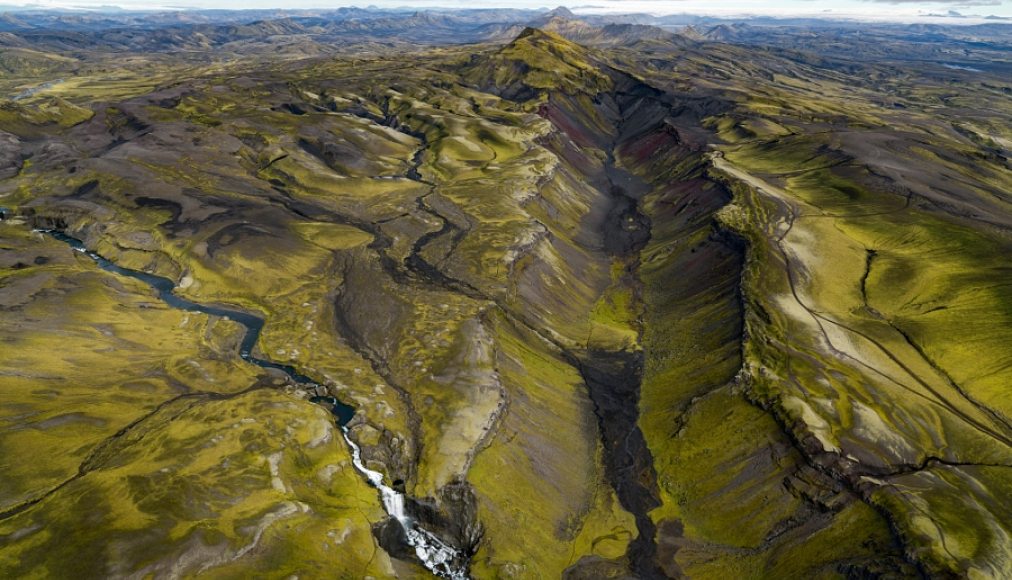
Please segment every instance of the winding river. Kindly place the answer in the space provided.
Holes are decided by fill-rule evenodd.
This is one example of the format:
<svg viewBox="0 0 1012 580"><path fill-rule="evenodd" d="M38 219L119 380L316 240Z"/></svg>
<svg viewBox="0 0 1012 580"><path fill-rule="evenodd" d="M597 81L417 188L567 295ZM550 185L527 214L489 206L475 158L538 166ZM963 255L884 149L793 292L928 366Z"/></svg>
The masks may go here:
<svg viewBox="0 0 1012 580"><path fill-rule="evenodd" d="M310 401L327 407L333 414L345 441L350 448L354 466L380 494L383 506L388 515L397 520L404 529L407 542L424 566L437 576L454 580L467 580L467 559L464 554L417 524L405 509L405 496L383 483L384 477L382 473L367 468L362 458L361 448L350 438L348 424L355 415L355 409L332 396L313 396ZM318 383L289 365L280 364L254 356L253 351L265 323L264 319L246 312L196 303L174 294L175 283L167 278L119 266L98 254L87 249L82 241L59 231L37 229L36 232L47 234L89 257L103 270L142 281L156 290L159 298L169 306L177 309L230 319L245 327L245 334L240 344L240 358L263 368L281 371L297 384L310 388L319 387Z"/></svg>

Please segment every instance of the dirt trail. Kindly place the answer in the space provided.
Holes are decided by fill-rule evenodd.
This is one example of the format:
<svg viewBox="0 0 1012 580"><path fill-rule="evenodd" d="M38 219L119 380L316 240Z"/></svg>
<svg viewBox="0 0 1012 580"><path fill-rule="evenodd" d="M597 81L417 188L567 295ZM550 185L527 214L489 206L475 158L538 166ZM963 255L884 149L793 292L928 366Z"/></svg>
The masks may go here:
<svg viewBox="0 0 1012 580"><path fill-rule="evenodd" d="M800 213L797 202L784 190L733 165L719 151L709 154L714 168L746 184L776 201L781 208L786 228L774 242L786 266L788 279L793 301L810 316L819 328L830 356L841 356L851 360L906 390L952 413L979 431L1012 448L1012 438L1005 423L996 419L992 411L968 396L964 391L946 379L945 373L904 335L902 331L888 323L890 328L900 334L903 341L911 346L918 356L940 376L936 377L924 377L911 367L908 361L879 340L847 323L832 318L801 298L799 290L799 270L804 268L788 248L787 238L800 220L804 218ZM826 330L826 323L861 342L869 343L920 387L911 386L878 366L856 349L849 348L840 341L833 341L831 332ZM870 311L880 321L886 322L880 313ZM863 289L868 271L863 274L861 283ZM954 404L954 399L964 404ZM983 415L983 420L973 415Z"/></svg>

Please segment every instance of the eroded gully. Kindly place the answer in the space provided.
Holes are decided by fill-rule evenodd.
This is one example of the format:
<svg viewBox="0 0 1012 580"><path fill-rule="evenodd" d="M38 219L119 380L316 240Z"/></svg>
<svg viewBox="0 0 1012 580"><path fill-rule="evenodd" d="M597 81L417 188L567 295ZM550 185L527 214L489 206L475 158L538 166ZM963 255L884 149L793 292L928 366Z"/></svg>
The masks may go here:
<svg viewBox="0 0 1012 580"><path fill-rule="evenodd" d="M518 312L464 281L451 277L423 257L424 247L443 235L453 235L450 254L466 231L424 201L435 192L435 184L424 179L419 171L428 143L425 134L405 127L388 114L383 122L418 139L421 144L406 177L429 187L429 192L417 200L418 209L441 222L441 228L419 237L405 263L409 271L426 283L496 304L509 320L531 330L557 348L565 360L577 368L586 386L595 411L603 447L607 477L621 505L634 516L638 537L629 544L627 557L631 570L640 578L651 579L665 577L656 560L655 525L648 513L659 505L656 489L656 475L651 454L638 424L640 391L643 368L643 353L639 351L611 351L591 349L576 352L548 336L534 323ZM616 166L613 144L608 147L605 171L610 207L602 226L602 247L607 256L623 263L625 281L639 297L639 253L650 239L650 219L640 211L640 199L651 189L642 179Z"/></svg>
<svg viewBox="0 0 1012 580"><path fill-rule="evenodd" d="M606 474L622 507L634 516L638 536L630 543L626 554L631 572L643 580L666 577L656 561L656 526L648 513L659 505L656 487L656 474L651 453L638 423L644 356L641 349L611 351L588 349L580 359L578 367L594 407L603 446ZM640 209L640 199L651 189L642 179L616 166L613 143L606 151L605 173L611 206L602 225L603 247L607 255L622 264L624 283L629 286L636 301L641 301L641 283L638 277L641 251L650 239L651 221Z"/></svg>

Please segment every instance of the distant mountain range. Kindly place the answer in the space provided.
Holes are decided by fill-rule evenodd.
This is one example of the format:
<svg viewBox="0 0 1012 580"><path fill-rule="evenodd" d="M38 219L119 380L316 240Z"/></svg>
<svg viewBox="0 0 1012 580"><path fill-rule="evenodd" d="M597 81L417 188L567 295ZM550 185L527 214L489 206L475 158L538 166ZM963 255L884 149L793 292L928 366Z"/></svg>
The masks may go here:
<svg viewBox="0 0 1012 580"><path fill-rule="evenodd" d="M997 50L1012 50L1012 24L998 23L968 26L916 25L874 25L813 19L786 19L756 18L741 22L683 15L654 17L646 14L577 15L562 6L553 10L482 9L413 11L401 9L343 8L332 10L212 10L157 12L108 11L86 12L29 10L0 12L0 48L29 49L48 52L98 51L111 52L221 51L241 54L263 50L267 45L289 54L323 54L345 46L372 43L394 46L406 44L460 44L495 41L507 42L528 26L554 32L568 39L588 45L615 46L649 43L720 42L762 45L794 49L816 49L823 54L833 54L832 44L879 38L881 43L893 39L929 42L937 48L938 41L972 44L975 49L991 46ZM830 46L808 47L796 32L807 27L817 27L823 32L811 41ZM853 47L842 46L839 52L853 58ZM38 55L22 55L22 60L39 61ZM31 62L26 66L46 66Z"/></svg>

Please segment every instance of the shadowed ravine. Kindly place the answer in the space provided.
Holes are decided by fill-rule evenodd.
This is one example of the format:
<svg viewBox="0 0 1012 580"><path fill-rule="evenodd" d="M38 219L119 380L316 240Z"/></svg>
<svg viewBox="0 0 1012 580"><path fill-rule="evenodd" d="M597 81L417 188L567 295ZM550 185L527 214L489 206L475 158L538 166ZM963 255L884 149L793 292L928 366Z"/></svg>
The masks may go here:
<svg viewBox="0 0 1012 580"><path fill-rule="evenodd" d="M467 578L467 556L425 529L421 528L407 512L403 494L384 484L384 475L366 467L361 455L361 449L350 437L347 425L355 415L355 409L331 396L312 396L309 401L326 406L335 417L344 439L350 448L354 466L372 486L379 490L384 510L404 529L404 539L424 566L438 576L458 580ZM167 278L122 267L87 249L82 241L55 230L36 230L67 244L75 250L88 256L101 268L110 272L142 281L156 290L160 299L172 308L226 318L239 323L245 328L245 334L240 344L240 358L262 368L280 371L297 384L315 393L320 384L291 366L256 357L252 353L265 323L264 319L246 312L192 302L174 294L175 283Z"/></svg>
<svg viewBox="0 0 1012 580"><path fill-rule="evenodd" d="M659 505L655 492L656 480L652 459L643 434L638 425L640 390L643 368L643 353L592 351L587 353L589 361L580 364L580 372L585 382L597 416L604 449L604 458L607 475L621 505L634 516L638 535L629 545L627 555L631 569L640 578L661 578L665 576L656 563L655 525L648 513Z"/></svg>
<svg viewBox="0 0 1012 580"><path fill-rule="evenodd" d="M648 512L659 506L656 488L656 475L651 454L639 425L639 406L644 358L642 350L618 351L588 349L580 358L579 369L594 407L602 440L607 477L624 509L634 516L638 535L630 544L626 555L632 572L638 577L646 579L663 578L664 574L656 562L656 527ZM608 148L605 168L611 205L602 227L602 240L605 253L623 263L625 283L630 286L637 302L641 301L638 274L640 253L650 239L651 220L638 208L640 200L650 187L635 175L615 166L614 146Z"/></svg>

